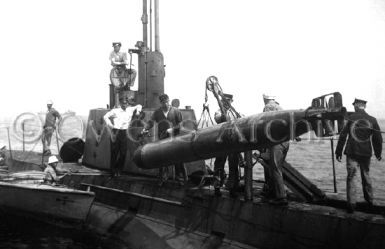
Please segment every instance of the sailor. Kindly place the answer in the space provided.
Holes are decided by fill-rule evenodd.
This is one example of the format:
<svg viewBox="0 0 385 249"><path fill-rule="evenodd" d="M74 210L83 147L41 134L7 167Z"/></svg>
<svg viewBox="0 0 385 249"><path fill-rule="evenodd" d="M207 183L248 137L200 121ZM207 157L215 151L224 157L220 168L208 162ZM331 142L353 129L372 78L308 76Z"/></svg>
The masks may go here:
<svg viewBox="0 0 385 249"><path fill-rule="evenodd" d="M367 101L356 98L353 103L355 112L349 116L347 122L341 132L339 138L335 153L337 161L341 162L342 152L346 141L346 146L344 152L346 155L347 179L347 211L350 213L354 212L356 204L356 185L357 175L360 170L364 197L370 208L373 206L373 195L372 184L369 173L370 164L372 153L372 146L377 160L380 161L382 152L382 143L383 141L378 123L376 119L365 112L366 105Z"/></svg>
<svg viewBox="0 0 385 249"><path fill-rule="evenodd" d="M214 164L214 176L217 178L214 182L214 187L215 195L221 196L220 187L222 187L224 183L225 177L225 172L224 167L227 159L228 160L229 170L229 176L226 184L226 188L229 189L230 195L233 198L237 196L236 192L239 187L239 176L238 167L239 163L240 155L239 153L229 153L231 154L216 157ZM230 110L233 99L233 95L229 94L223 94L224 100L222 101L226 114L224 117L221 110L215 111L214 118L217 124L237 119L234 113Z"/></svg>
<svg viewBox="0 0 385 249"><path fill-rule="evenodd" d="M277 205L288 205L287 197L282 174L283 163L284 163L287 153L289 149L289 142L284 142L279 144L272 146L268 148L261 154L261 158L267 162L269 166L268 168L264 168L265 184L263 191L263 195L268 199L270 204ZM263 99L265 104L263 112L271 112L284 110L282 108L276 100L274 96L263 94Z"/></svg>
<svg viewBox="0 0 385 249"><path fill-rule="evenodd" d="M110 54L109 58L111 63L113 67L110 74L110 79L113 86L114 84L114 96L116 101L115 106L118 107L117 99L123 98L121 95L124 91L129 90L134 83L136 78L137 73L135 69L131 68L132 64L131 63L131 59L128 63L126 53L120 52L121 44L120 42L113 42L112 45L114 49ZM129 65L129 68L126 66Z"/></svg>
<svg viewBox="0 0 385 249"><path fill-rule="evenodd" d="M58 182L59 178L57 177L57 173L56 168L59 161L58 160L56 156L53 155L49 157L48 161L47 166L44 171L45 176L44 177L44 182L47 183L53 184Z"/></svg>
<svg viewBox="0 0 385 249"><path fill-rule="evenodd" d="M128 129L133 117L135 113L140 114L142 110L142 106L139 104L135 106L134 97L130 95L129 100L126 98L120 100L120 107L111 110L104 115L104 120L107 125L111 130L111 158L110 165L111 173L112 177L116 176L120 176L124 167L127 152L128 148L127 146L128 140Z"/></svg>
<svg viewBox="0 0 385 249"><path fill-rule="evenodd" d="M114 50L110 53L109 59L113 67L118 67L122 66L125 67L125 65L128 65L126 53L122 52L120 52L121 44L120 42L113 42L112 45Z"/></svg>
<svg viewBox="0 0 385 249"><path fill-rule="evenodd" d="M263 112L278 111L284 110L280 107L280 106L278 102L275 100L275 96L263 94L263 98L265 106L264 107Z"/></svg>
<svg viewBox="0 0 385 249"><path fill-rule="evenodd" d="M159 139L163 139L167 138L171 136L178 135L180 131L180 124L182 121L182 115L179 109L170 105L169 98L167 94L163 94L159 96L160 106L157 110L155 110L146 126L143 131L145 133L154 126L154 122L156 122L158 130L158 135ZM176 178L180 186L183 186L188 179L187 173L183 163L179 163L174 165ZM159 169L159 185L161 186L167 181L169 174L168 167L164 167Z"/></svg>
<svg viewBox="0 0 385 249"><path fill-rule="evenodd" d="M45 123L43 127L42 141L43 143L43 154L45 155L49 155L52 153L51 152L50 148L52 135L56 128L56 121L60 122L62 118L58 111L53 108L53 103L51 100L47 101L47 111L45 119Z"/></svg>
<svg viewBox="0 0 385 249"><path fill-rule="evenodd" d="M171 102L171 106L177 108L179 108L180 104L180 103L179 99L173 99Z"/></svg>

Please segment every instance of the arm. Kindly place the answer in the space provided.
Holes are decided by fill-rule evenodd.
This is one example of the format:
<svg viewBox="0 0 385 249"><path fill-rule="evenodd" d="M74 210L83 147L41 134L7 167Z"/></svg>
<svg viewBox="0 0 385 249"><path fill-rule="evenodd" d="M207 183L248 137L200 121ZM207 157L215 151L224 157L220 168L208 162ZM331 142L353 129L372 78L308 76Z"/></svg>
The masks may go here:
<svg viewBox="0 0 385 249"><path fill-rule="evenodd" d="M148 121L143 130L142 133L148 133L149 129L151 129L154 125L155 120L156 122L156 112L158 111L154 111L151 116L151 117Z"/></svg>
<svg viewBox="0 0 385 249"><path fill-rule="evenodd" d="M342 153L344 145L345 145L348 133L349 132L350 122L346 123L341 132L339 136L339 139L337 144L336 151L335 152L337 161L341 162Z"/></svg>
<svg viewBox="0 0 385 249"><path fill-rule="evenodd" d="M58 125L62 120L62 117L58 111L56 110L55 109L54 116L58 119L57 121Z"/></svg>
<svg viewBox="0 0 385 249"><path fill-rule="evenodd" d="M115 114L112 109L111 111L107 112L104 116L103 118L105 122L109 128L113 128L113 125L110 119L110 118L115 116Z"/></svg>
<svg viewBox="0 0 385 249"><path fill-rule="evenodd" d="M128 64L127 59L126 53L121 53L122 59L122 61L118 61L116 60L117 58L113 53L113 51L110 56L110 60L112 65L114 66L115 65L126 65Z"/></svg>
<svg viewBox="0 0 385 249"><path fill-rule="evenodd" d="M380 128L376 119L374 119L373 123L373 127L372 144L374 152L375 155L378 160L381 160L382 148L383 139L380 130Z"/></svg>
<svg viewBox="0 0 385 249"><path fill-rule="evenodd" d="M183 121L182 115L181 111L175 108L174 110L175 112L175 118L176 124L173 128L172 130L174 130L175 134L179 134L181 122Z"/></svg>
<svg viewBox="0 0 385 249"><path fill-rule="evenodd" d="M142 105L139 104L135 106L135 110L137 111L137 114L140 114L142 110Z"/></svg>

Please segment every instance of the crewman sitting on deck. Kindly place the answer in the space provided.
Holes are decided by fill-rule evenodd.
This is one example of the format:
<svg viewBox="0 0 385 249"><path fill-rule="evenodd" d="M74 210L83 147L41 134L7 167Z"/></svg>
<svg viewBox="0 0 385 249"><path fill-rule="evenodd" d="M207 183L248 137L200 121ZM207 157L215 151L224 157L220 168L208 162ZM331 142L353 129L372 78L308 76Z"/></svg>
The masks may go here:
<svg viewBox="0 0 385 249"><path fill-rule="evenodd" d="M48 161L47 166L44 171L45 176L44 177L44 182L47 183L54 184L58 182L59 178L57 177L57 173L56 168L59 161L58 160L56 156L53 155L49 157Z"/></svg>
<svg viewBox="0 0 385 249"><path fill-rule="evenodd" d="M117 94L122 90L129 90L130 87L133 86L137 73L135 69L131 68L132 64L131 65L131 60L128 62L126 53L120 52L121 44L120 42L114 42L112 43L114 50L110 54L109 59L113 68L111 71L110 76L111 84L114 85ZM115 99L117 100L120 98L118 97ZM129 65L129 68L126 66Z"/></svg>
<svg viewBox="0 0 385 249"><path fill-rule="evenodd" d="M111 62L111 64L114 68L119 67L124 67L128 64L127 60L127 56L126 53L122 52L120 52L121 44L120 42L114 42L112 45L114 49L110 54L110 56L109 58Z"/></svg>

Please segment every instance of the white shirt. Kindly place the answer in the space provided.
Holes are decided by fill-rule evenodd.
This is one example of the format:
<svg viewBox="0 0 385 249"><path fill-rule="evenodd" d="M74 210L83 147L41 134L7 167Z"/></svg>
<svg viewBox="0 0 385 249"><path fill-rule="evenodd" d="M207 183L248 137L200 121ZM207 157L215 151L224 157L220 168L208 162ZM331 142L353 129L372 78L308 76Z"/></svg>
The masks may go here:
<svg viewBox="0 0 385 249"><path fill-rule="evenodd" d="M50 182L54 182L58 180L57 175L55 170L51 165L47 165L47 166L44 171L45 174L44 179L45 181Z"/></svg>
<svg viewBox="0 0 385 249"><path fill-rule="evenodd" d="M128 129L130 123L134 112L136 109L138 113L141 112L142 107L141 105L137 105L135 106L128 106L125 111L121 108L116 108L111 110L104 115L104 119L107 125L111 128L117 129L124 130ZM113 119L113 123L112 124L111 119Z"/></svg>

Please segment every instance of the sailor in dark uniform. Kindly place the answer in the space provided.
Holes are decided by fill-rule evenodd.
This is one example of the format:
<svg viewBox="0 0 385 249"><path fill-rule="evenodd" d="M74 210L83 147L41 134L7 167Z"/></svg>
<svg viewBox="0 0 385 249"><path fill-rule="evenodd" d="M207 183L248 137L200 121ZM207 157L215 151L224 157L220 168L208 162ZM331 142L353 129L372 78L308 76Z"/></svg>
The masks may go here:
<svg viewBox="0 0 385 249"><path fill-rule="evenodd" d="M214 176L217 178L214 182L214 190L216 196L221 196L220 189L224 183L225 177L225 172L224 167L227 159L228 162L229 172L226 188L229 189L230 197L234 198L237 197L237 190L239 187L239 171L238 167L241 157L240 153L231 153L221 156L217 156L214 163ZM223 101L223 106L226 112L224 116L221 110L215 111L214 118L217 124L223 123L229 121L233 121L237 119L237 118L233 112L231 112L230 106L233 101L233 95L229 94L222 94L227 101Z"/></svg>
<svg viewBox="0 0 385 249"><path fill-rule="evenodd" d="M182 121L182 115L179 109L170 105L169 98L167 94L163 94L159 96L159 100L161 105L157 110L155 110L150 119L147 126L145 127L144 132L147 133L150 128L154 126L155 121L157 125L157 130L159 139L163 139L167 138L171 136L178 135L180 131L180 124ZM184 185L184 184L188 179L187 173L183 163L175 164L175 172L176 178L180 185ZM168 167L164 167L159 169L159 179L160 177L159 186L163 185L167 181L169 174Z"/></svg>
<svg viewBox="0 0 385 249"><path fill-rule="evenodd" d="M350 213L354 212L356 201L356 182L357 174L360 170L362 179L362 185L365 199L368 203L370 207L373 205L373 194L372 185L369 173L370 164L372 153L372 146L377 160L381 161L382 145L383 140L382 138L379 126L376 119L365 112L366 105L367 101L359 99L355 99L353 103L355 112L349 116L347 122L340 134L335 154L338 161L341 162L343 148L346 142L344 154L346 154L347 178L347 209Z"/></svg>

